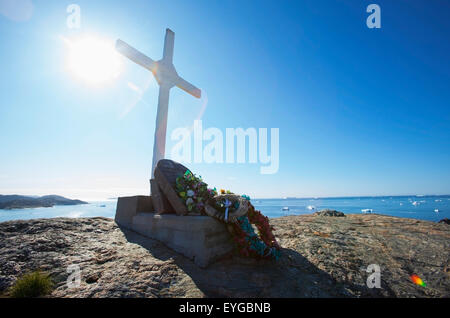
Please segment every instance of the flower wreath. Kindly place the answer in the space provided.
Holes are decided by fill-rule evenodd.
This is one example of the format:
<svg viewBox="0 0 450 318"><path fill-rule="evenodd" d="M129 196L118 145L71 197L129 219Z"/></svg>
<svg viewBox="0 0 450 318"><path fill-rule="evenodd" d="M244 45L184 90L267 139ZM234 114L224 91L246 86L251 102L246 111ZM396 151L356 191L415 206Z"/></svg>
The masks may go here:
<svg viewBox="0 0 450 318"><path fill-rule="evenodd" d="M190 212L198 212L212 216L221 221L227 223L227 227L235 243L240 254L247 257L270 258L277 260L280 256L280 247L275 238L272 232L273 228L269 223L269 219L260 212L256 210L250 202L250 197L245 195L241 196L234 195L231 191L220 190L221 195L218 195L216 188L210 190L207 184L203 182L201 177L195 176L189 169L184 175L177 177L176 182L175 189L178 195L186 205ZM254 231L252 224L256 226L258 234ZM237 198L234 202L229 202L232 197ZM232 216L233 213L237 213L237 215ZM246 209L247 213L241 209Z"/></svg>
<svg viewBox="0 0 450 318"><path fill-rule="evenodd" d="M205 213L210 216L217 219L222 222L227 223L233 223L237 222L237 218L247 214L250 202L244 198L240 196L233 194L230 192L226 193L220 192L224 194L216 195L207 201L205 205Z"/></svg>
<svg viewBox="0 0 450 318"><path fill-rule="evenodd" d="M269 219L253 207L253 205L249 203L249 209L247 214L237 218L237 222L229 224L229 229L237 246L238 250L240 254L247 257L250 256L260 258L270 258L278 260L281 254L281 249L272 232L273 228L269 223ZM258 234L256 234L252 226L253 223L258 230Z"/></svg>

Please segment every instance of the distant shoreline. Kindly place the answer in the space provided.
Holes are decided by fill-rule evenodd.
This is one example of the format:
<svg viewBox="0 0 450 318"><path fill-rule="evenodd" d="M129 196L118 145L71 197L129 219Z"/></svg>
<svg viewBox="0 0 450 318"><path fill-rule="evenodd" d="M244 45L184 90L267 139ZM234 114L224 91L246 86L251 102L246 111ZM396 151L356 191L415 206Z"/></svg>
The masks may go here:
<svg viewBox="0 0 450 318"><path fill-rule="evenodd" d="M88 204L88 202L83 201L75 199L69 199L61 196L55 195L49 195L38 197L33 196L15 195L0 195L0 210L14 210L32 208L49 208L54 206L63 205L73 205Z"/></svg>

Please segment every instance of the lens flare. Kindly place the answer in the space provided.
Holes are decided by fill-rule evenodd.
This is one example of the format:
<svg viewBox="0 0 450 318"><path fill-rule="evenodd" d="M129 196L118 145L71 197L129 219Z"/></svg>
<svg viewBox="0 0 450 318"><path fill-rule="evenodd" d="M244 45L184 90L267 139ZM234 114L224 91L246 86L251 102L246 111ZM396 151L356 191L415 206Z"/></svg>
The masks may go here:
<svg viewBox="0 0 450 318"><path fill-rule="evenodd" d="M424 287L426 287L426 285L423 281L418 275L414 274L410 276L411 280L417 285Z"/></svg>

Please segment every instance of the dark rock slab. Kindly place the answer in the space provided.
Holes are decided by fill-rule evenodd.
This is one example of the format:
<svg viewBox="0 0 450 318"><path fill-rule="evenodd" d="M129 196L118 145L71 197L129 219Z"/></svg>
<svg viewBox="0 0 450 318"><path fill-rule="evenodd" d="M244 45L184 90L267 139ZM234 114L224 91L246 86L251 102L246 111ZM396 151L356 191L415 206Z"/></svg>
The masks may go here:
<svg viewBox="0 0 450 318"><path fill-rule="evenodd" d="M321 216L328 216L339 217L343 217L346 215L342 212L341 212L334 210L329 209L325 209L314 213L314 215Z"/></svg>
<svg viewBox="0 0 450 318"><path fill-rule="evenodd" d="M446 218L445 218L441 220L437 223L441 223L448 224L450 225L450 219Z"/></svg>
<svg viewBox="0 0 450 318"><path fill-rule="evenodd" d="M170 214L175 213L175 210L170 203L167 198L161 190L156 180L151 178L150 182L151 186L151 194L154 208L157 214Z"/></svg>
<svg viewBox="0 0 450 318"><path fill-rule="evenodd" d="M186 215L188 211L186 206L178 195L175 190L176 180L179 175L183 176L188 169L181 164L171 160L165 159L159 161L155 170L155 179L161 191L167 199L175 211L177 215Z"/></svg>

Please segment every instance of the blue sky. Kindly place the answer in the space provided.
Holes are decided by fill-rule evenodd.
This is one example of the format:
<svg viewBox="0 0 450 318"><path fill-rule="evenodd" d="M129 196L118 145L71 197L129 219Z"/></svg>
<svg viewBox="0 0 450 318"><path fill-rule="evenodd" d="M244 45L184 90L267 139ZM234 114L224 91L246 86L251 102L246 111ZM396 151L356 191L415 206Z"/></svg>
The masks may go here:
<svg viewBox="0 0 450 318"><path fill-rule="evenodd" d="M124 58L120 76L102 85L91 85L76 78L66 69L68 50L62 39L92 35L110 41L120 38L154 59L161 58L165 31L168 26L176 33L174 63L180 75L202 89L204 97L200 101L176 88L171 90L168 125L167 153L174 144L169 135L177 127L190 127L195 119L202 118L204 128L216 127L225 133L225 128L280 128L280 170L274 175L260 175L260 164L193 164L187 165L210 185L255 197L450 194L450 69L449 60L450 6L448 1L196 1L17 1L21 6L13 8L7 6L8 0L0 0L0 145L0 193L41 194L53 193L89 199L148 193L156 113L158 87L151 73ZM381 29L369 29L366 25L366 6L376 2L381 8ZM66 7L73 2L81 7L81 29L68 29ZM143 91L141 95L129 87L131 83Z"/></svg>

